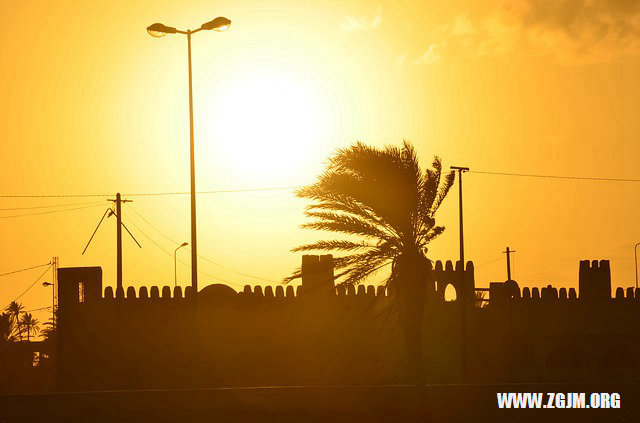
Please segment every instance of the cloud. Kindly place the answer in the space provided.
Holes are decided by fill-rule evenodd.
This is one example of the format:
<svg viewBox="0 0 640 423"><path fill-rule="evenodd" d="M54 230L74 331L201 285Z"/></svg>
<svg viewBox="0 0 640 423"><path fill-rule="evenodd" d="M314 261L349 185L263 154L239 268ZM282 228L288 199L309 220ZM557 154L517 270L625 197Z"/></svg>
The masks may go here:
<svg viewBox="0 0 640 423"><path fill-rule="evenodd" d="M413 63L417 65L430 65L438 63L441 59L440 48L440 44L432 43L424 53L417 59Z"/></svg>
<svg viewBox="0 0 640 423"><path fill-rule="evenodd" d="M620 57L640 56L640 0L515 0L484 15L472 17L466 14L461 14L432 33L432 42L437 45L447 45L447 53L464 54L472 56L498 56L521 57L534 56L547 57L564 64L574 64L610 61Z"/></svg>
<svg viewBox="0 0 640 423"><path fill-rule="evenodd" d="M370 19L368 17L362 16L355 17L353 16L345 16L342 21L340 26L343 31L348 32L364 31L373 30L377 29L380 25L382 21L382 8L379 6L374 17Z"/></svg>
<svg viewBox="0 0 640 423"><path fill-rule="evenodd" d="M407 53L403 54L397 58L395 63L397 66L401 66L405 64L407 59Z"/></svg>

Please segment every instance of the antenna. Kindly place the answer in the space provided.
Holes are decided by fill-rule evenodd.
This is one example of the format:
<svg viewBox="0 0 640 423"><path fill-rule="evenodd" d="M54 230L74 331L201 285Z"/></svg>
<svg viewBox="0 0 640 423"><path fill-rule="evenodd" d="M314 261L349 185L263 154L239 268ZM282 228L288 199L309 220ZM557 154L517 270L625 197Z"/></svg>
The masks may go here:
<svg viewBox="0 0 640 423"><path fill-rule="evenodd" d="M122 221L121 216L122 216L121 203L131 202L131 200L122 200L120 193L117 193L115 200L107 200L115 202L116 208L116 212L110 207L106 209L83 251L82 256L85 253L104 219L109 217L115 215L117 219L117 238L116 242L117 254L117 288L122 288L122 227L124 227L126 231L138 246L140 248L142 248L140 244Z"/></svg>

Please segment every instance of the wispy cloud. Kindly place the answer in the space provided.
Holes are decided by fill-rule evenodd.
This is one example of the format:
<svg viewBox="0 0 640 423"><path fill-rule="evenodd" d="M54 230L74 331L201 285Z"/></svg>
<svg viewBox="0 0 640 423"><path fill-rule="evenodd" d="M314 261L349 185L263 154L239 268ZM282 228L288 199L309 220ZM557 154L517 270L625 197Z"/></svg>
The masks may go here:
<svg viewBox="0 0 640 423"><path fill-rule="evenodd" d="M441 59L440 48L441 48L440 44L432 43L422 55L413 62L414 64L419 65L430 65L438 63Z"/></svg>
<svg viewBox="0 0 640 423"><path fill-rule="evenodd" d="M373 30L377 29L380 25L382 21L382 8L378 7L375 14L372 18L364 16L345 16L342 21L340 26L343 31L348 32L364 31Z"/></svg>
<svg viewBox="0 0 640 423"><path fill-rule="evenodd" d="M447 46L447 57L450 53L474 56L541 56L566 64L573 64L609 61L617 57L640 56L640 0L626 0L590 1L586 0L515 0L502 7L482 16L472 16L461 14L432 33L432 43L427 51L414 64L425 64L432 60L439 61L442 55L442 47Z"/></svg>

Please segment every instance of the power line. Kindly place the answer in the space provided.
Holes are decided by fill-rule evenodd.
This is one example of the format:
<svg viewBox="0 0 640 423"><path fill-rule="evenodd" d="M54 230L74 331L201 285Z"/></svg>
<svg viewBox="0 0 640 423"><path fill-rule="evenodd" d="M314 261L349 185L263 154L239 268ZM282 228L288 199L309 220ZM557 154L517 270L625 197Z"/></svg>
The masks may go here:
<svg viewBox="0 0 640 423"><path fill-rule="evenodd" d="M227 267L212 260L206 257L202 256L198 254L198 257L221 268L236 274L247 277L273 283L278 283L270 279L265 278L237 271L231 268ZM161 235L166 239L177 245L181 244L164 233L151 223L134 208L131 205L130 209L135 213L146 223L153 229ZM189 246L186 248L190 250Z"/></svg>
<svg viewBox="0 0 640 423"><path fill-rule="evenodd" d="M475 171L471 170L469 173L483 174L490 175L506 176L529 177L539 178L556 179L581 180L598 181L625 182L640 182L640 179L624 178L598 177L564 176L566 175L548 175L536 174L514 173L502 172L480 171Z"/></svg>
<svg viewBox="0 0 640 423"><path fill-rule="evenodd" d="M48 271L51 266L51 264L49 264L49 265L41 275L24 291L21 294L8 304L1 310L3 310L7 309L11 303L18 300L19 299L33 287Z"/></svg>
<svg viewBox="0 0 640 423"><path fill-rule="evenodd" d="M552 175L508 172L486 171L470 170L469 173L502 176L531 177L536 178L578 180L620 182L640 182L640 179L634 178L597 177L566 175ZM54 194L32 195L14 195L6 194L0 195L0 198L88 198L107 197L112 194L85 193L87 194ZM236 189L229 189L202 191L197 191L196 194L209 194L232 193L275 191L281 191L298 189L302 187L301 185L291 185L293 186L256 188ZM190 195L189 191L169 191L167 192L143 192L123 193L123 196L144 196L148 197L159 196Z"/></svg>
<svg viewBox="0 0 640 423"><path fill-rule="evenodd" d="M54 210L41 212L21 214L16 215L0 216L0 219L16 218L23 217L31 216L48 214L64 212L92 208L104 205L100 203L101 204L97 204L90 206L78 207L58 210Z"/></svg>
<svg viewBox="0 0 640 423"><path fill-rule="evenodd" d="M157 247L168 255L173 257L173 253L168 251L160 245L153 239L148 235L131 219L127 218L126 220L134 226L144 236ZM203 271L199 270L198 269L198 273L218 280L232 285L240 287L244 287L244 285L228 281L217 276L209 274ZM177 261L186 266L191 267L191 264L178 259Z"/></svg>
<svg viewBox="0 0 640 423"><path fill-rule="evenodd" d="M496 262L500 261L504 258L501 257L494 260L487 262L484 263L476 266L473 268L477 269L487 265L492 264Z"/></svg>
<svg viewBox="0 0 640 423"><path fill-rule="evenodd" d="M113 194L47 194L45 195L0 195L0 198L80 198L103 197L108 197ZM278 191L291 190L301 188L301 186L288 186L286 187L273 187L259 188L237 189L202 191L195 192L198 194L208 194L231 193L251 192L272 191ZM184 195L189 195L191 192L150 192L148 193L124 193L121 195L130 197L137 196L161 196Z"/></svg>
<svg viewBox="0 0 640 423"><path fill-rule="evenodd" d="M92 202L90 203L86 202L83 203L60 204L54 205L38 206L22 207L4 208L0 208L0 211L26 210L33 209L51 208L62 207L66 207L83 205L92 204L101 204L103 203L98 203Z"/></svg>
<svg viewBox="0 0 640 423"><path fill-rule="evenodd" d="M51 306L47 306L45 307L38 308L22 311L25 312L31 312L45 310L50 309L53 307Z"/></svg>
<svg viewBox="0 0 640 423"><path fill-rule="evenodd" d="M51 265L51 262L50 262L48 263L47 263L30 267L13 271L0 274L0 277L26 271L38 268L45 266Z"/></svg>

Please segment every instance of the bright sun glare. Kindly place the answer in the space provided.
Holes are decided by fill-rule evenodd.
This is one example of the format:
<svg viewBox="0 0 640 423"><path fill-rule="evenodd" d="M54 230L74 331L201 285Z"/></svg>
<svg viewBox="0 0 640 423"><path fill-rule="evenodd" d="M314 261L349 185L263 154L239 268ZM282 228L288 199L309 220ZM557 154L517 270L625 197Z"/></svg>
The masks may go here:
<svg viewBox="0 0 640 423"><path fill-rule="evenodd" d="M285 183L300 179L309 165L317 159L320 147L327 132L329 110L324 94L310 78L281 69L263 70L235 75L230 82L225 84L220 97L223 101L216 104L211 121L215 123L211 132L225 159L226 173L254 185L269 182Z"/></svg>

